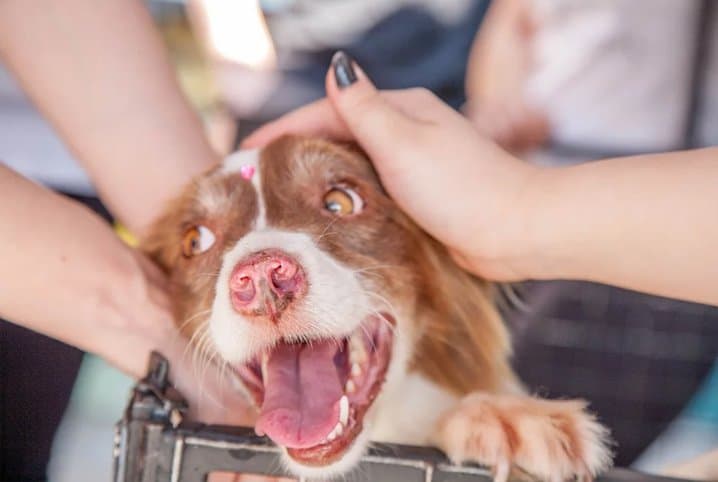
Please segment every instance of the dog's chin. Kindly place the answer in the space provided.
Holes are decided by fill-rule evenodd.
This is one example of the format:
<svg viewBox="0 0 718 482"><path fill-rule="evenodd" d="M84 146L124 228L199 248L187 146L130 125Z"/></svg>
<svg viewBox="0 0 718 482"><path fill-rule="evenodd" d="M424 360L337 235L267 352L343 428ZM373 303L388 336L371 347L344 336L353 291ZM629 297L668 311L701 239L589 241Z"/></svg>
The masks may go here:
<svg viewBox="0 0 718 482"><path fill-rule="evenodd" d="M307 465L297 460L291 456L286 448L282 449L283 454L282 461L289 472L303 478L316 479L314 478L323 480L348 473L355 468L364 454L370 441L370 429L367 423L365 423L364 429L358 434L347 448L334 460L323 465Z"/></svg>
<svg viewBox="0 0 718 482"><path fill-rule="evenodd" d="M394 318L384 313L367 316L355 331L346 336L333 338L308 338L304 341L282 339L247 362L233 365L260 411L254 429L260 435L266 435L283 449L285 462L291 471L303 476L334 475L350 470L359 460L368 442L368 415L383 386L392 357Z"/></svg>

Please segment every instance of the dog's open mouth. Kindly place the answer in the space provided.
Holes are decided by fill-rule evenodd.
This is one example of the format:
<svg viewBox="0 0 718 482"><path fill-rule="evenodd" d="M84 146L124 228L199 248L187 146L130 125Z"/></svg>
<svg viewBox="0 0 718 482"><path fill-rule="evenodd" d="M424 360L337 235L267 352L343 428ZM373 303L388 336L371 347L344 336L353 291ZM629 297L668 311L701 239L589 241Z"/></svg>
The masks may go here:
<svg viewBox="0 0 718 482"><path fill-rule="evenodd" d="M250 362L236 368L261 410L254 429L261 435L266 435L279 445L286 447L289 456L305 465L323 466L331 463L345 453L362 430L364 416L379 392L390 361L393 337L393 318L385 314L369 316L354 333L344 339L316 339L309 342L298 343L282 341Z"/></svg>

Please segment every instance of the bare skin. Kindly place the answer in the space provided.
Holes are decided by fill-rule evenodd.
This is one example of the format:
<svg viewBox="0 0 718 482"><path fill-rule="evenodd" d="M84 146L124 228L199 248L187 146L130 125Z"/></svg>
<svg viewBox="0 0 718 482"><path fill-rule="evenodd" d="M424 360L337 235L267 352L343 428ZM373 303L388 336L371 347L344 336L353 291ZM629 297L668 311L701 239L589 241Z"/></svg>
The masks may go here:
<svg viewBox="0 0 718 482"><path fill-rule="evenodd" d="M284 133L319 135L358 142L373 160L387 190L415 221L447 246L466 269L490 279L507 281L529 279L580 279L608 283L640 291L718 305L718 294L713 285L718 273L718 223L714 222L718 201L716 186L718 179L718 148L615 159L564 168L539 168L523 162L476 133L473 125L425 90L378 92L359 68L357 82L340 91L330 70L327 76L327 98L300 109L259 130L244 143L246 147L257 147Z"/></svg>
<svg viewBox="0 0 718 482"><path fill-rule="evenodd" d="M137 0L37 0L6 0L0 3L0 56L40 110L47 117L89 173L102 198L116 217L138 235L190 178L214 164L217 158L207 143L199 120L182 96L159 37L143 4ZM242 397L222 384L212 369L195 369L185 343L176 336L162 274L143 256L123 245L107 225L85 208L25 180L0 164L0 279L5 280L0 291L0 316L99 355L132 376L143 374L150 350L159 349L170 359L175 380L203 420L227 423L242 421Z"/></svg>
<svg viewBox="0 0 718 482"><path fill-rule="evenodd" d="M139 0L41 0L30 2L22 0L6 0L0 3L0 56L39 109L51 122L90 175L103 200L114 214L133 232L140 233L160 211L164 202L175 194L191 177L218 161L204 136L200 122L180 92L159 36L144 5Z"/></svg>
<svg viewBox="0 0 718 482"><path fill-rule="evenodd" d="M538 26L530 0L494 0L476 36L471 50L467 67L466 84L467 101L464 112L482 134L488 137L505 149L514 153L526 152L543 144L548 140L550 133L549 118L539 108L530 104L526 98L526 85L534 63L532 44Z"/></svg>

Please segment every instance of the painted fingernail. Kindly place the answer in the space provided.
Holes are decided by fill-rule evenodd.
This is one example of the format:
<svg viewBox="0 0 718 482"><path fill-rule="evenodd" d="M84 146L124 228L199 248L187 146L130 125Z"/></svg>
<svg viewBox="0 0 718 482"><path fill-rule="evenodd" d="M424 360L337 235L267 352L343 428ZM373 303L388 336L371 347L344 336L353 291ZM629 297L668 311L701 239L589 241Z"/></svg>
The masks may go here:
<svg viewBox="0 0 718 482"><path fill-rule="evenodd" d="M351 85L357 81L357 77L353 67L351 57L343 51L337 51L334 55L331 63L334 73L335 80L339 89L343 89Z"/></svg>

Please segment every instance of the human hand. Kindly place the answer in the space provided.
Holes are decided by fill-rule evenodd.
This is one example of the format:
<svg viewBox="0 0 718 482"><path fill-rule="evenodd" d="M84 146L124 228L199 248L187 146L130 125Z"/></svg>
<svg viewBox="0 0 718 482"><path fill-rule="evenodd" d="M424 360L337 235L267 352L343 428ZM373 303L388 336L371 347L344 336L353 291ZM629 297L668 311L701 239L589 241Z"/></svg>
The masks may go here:
<svg viewBox="0 0 718 482"><path fill-rule="evenodd" d="M492 3L472 47L467 65L466 84L467 103L463 111L481 132L512 153L521 153L540 146L548 140L550 129L548 117L544 111L530 102L526 93L528 80L535 63L533 44L535 40L535 32L541 25L530 3L522 0L498 0Z"/></svg>
<svg viewBox="0 0 718 482"><path fill-rule="evenodd" d="M528 205L527 188L537 169L513 157L479 134L473 125L426 90L414 89L399 91L378 92L364 73L343 54L338 53L326 78L327 98L300 109L257 131L244 142L243 147L258 147L281 135L288 133L325 136L337 140L357 141L372 160L386 189L397 203L423 228L447 246L455 258L467 269L488 278L499 280L518 280L528 276L523 266L525 257L531 255L524 250L525 231L524 214ZM335 77L343 83L343 87L338 86ZM353 83L346 80L356 78Z"/></svg>
<svg viewBox="0 0 718 482"><path fill-rule="evenodd" d="M231 385L231 370L219 370L212 365L193 363L188 341L180 336L174 320L172 303L165 275L145 255L125 245L107 224L92 212L75 202L51 192L6 168L0 162L0 224L4 228L0 240L0 279L13 280L0 288L0 317L97 355L131 376L139 377L144 374L150 351L159 350L171 361L173 381L189 400L195 415L203 421L232 422L242 419L247 411L243 396Z"/></svg>
<svg viewBox="0 0 718 482"><path fill-rule="evenodd" d="M253 411L232 370L222 365L210 348L200 340L188 340L181 335L172 316L172 307L165 276L158 267L141 252L133 250L133 256L144 279L144 285L148 302L144 320L154 320L154 322L143 321L135 324L137 330L152 341L154 348L160 352L168 359L170 366L170 380L188 402L191 419L206 423L229 425L253 425Z"/></svg>
<svg viewBox="0 0 718 482"><path fill-rule="evenodd" d="M483 101L485 102L469 102L464 108L464 113L474 124L481 134L489 138L508 151L517 154L521 154L541 146L550 138L550 126L548 118L543 111L519 101L499 102Z"/></svg>
<svg viewBox="0 0 718 482"><path fill-rule="evenodd" d="M561 168L541 168L518 160L485 138L465 119L425 91L378 92L360 69L351 74L347 57L337 56L327 77L327 99L293 112L249 137L244 146L259 146L284 133L322 135L341 140L355 140L366 150L390 196L424 229L446 245L457 261L466 269L489 279L508 281L526 279L576 279L616 285L630 289L703 303L718 304L718 298L711 282L716 277L715 246L718 235L717 225L704 222L715 209L715 181L718 177L717 148L619 158Z"/></svg>

